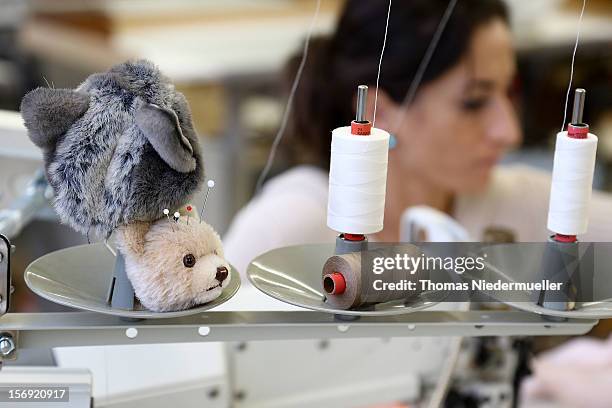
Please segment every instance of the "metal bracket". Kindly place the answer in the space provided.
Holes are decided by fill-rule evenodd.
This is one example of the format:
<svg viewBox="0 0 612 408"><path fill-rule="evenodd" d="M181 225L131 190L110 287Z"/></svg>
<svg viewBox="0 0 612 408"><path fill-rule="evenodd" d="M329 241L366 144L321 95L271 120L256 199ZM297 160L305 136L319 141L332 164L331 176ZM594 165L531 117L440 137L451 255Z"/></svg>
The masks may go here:
<svg viewBox="0 0 612 408"><path fill-rule="evenodd" d="M0 334L0 370L2 367L2 362L9 360L17 360L17 339L18 333L14 332L6 331L2 331Z"/></svg>
<svg viewBox="0 0 612 408"><path fill-rule="evenodd" d="M119 317L87 312L41 313L10 313L0 318L0 331L16 330L19 334L19 346L24 348L103 345L174 343L189 342L319 339L337 338L417 337L444 336L575 335L586 333L596 324L597 320L573 319L552 322L536 314L514 311L475 311L461 312L439 311L421 311L403 315L385 316L364 316L356 322L337 321L332 314L307 311L290 311L286 312L211 312L179 318L146 320L131 322L122 321Z"/></svg>
<svg viewBox="0 0 612 408"><path fill-rule="evenodd" d="M4 235L0 234L0 316L8 312L10 303L11 282L10 269L10 257L12 249L10 242Z"/></svg>
<svg viewBox="0 0 612 408"><path fill-rule="evenodd" d="M117 250L115 265L112 278L108 288L107 301L112 307L128 310L133 310L135 305L135 294L134 289L126 273L125 260L124 256L119 252Z"/></svg>

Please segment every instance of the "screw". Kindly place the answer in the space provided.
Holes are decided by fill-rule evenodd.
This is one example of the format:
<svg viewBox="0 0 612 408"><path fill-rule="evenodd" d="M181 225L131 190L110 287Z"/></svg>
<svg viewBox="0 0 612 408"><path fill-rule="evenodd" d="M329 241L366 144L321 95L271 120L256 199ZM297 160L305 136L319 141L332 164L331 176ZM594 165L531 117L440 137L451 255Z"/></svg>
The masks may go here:
<svg viewBox="0 0 612 408"><path fill-rule="evenodd" d="M15 345L13 339L9 336L5 335L1 337L0 338L0 354L5 357L12 353L15 349Z"/></svg>
<svg viewBox="0 0 612 408"><path fill-rule="evenodd" d="M210 399L214 399L218 397L220 393L219 389L217 388L212 388L208 393L208 395Z"/></svg>

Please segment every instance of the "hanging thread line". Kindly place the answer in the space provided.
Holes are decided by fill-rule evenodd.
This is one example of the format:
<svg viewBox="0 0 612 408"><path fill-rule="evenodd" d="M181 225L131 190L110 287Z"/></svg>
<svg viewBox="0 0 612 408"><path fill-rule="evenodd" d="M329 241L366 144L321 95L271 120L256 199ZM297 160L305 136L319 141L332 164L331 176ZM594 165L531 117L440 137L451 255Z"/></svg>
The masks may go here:
<svg viewBox="0 0 612 408"><path fill-rule="evenodd" d="M275 158L276 152L286 129L293 102L305 65L307 59L310 42L319 13L321 4L321 0L316 1L315 11L310 23L304 44L302 57L293 82L279 129L275 137L265 166L258 179L255 190L255 194L259 193L268 175Z"/></svg>
<svg viewBox="0 0 612 408"><path fill-rule="evenodd" d="M387 39L389 23L392 0L389 0L389 2L386 20L385 30L383 39L383 43L379 60L377 76L376 80L375 95L374 108L373 115L372 126L375 127L376 119L377 108L379 85L379 81L380 77L383 58Z"/></svg>
<svg viewBox="0 0 612 408"><path fill-rule="evenodd" d="M582 8L579 17L578 24L577 33L572 55L570 70L570 77L565 100L563 122L560 131L563 131L565 127L565 123L567 119L567 111L569 99L570 94L573 80L575 60L576 55L580 37L583 17L586 5L586 0L583 0Z"/></svg>
<svg viewBox="0 0 612 408"><path fill-rule="evenodd" d="M407 107L411 104L415 97L419 86L437 47L440 39L452 14L457 3L457 0L450 0L440 21L434 33L422 60L417 69L415 76L412 81L400 108L397 119L392 131L396 133L402 124Z"/></svg>

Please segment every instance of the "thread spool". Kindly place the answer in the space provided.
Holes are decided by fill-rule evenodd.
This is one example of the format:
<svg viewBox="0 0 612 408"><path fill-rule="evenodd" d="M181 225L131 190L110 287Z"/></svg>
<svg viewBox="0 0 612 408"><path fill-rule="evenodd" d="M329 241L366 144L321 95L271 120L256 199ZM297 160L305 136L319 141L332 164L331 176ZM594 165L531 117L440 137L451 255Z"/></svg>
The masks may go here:
<svg viewBox="0 0 612 408"><path fill-rule="evenodd" d="M388 157L389 135L386 131L376 128L371 128L371 134L367 136L357 136L351 133L351 126L334 129L332 134L327 225L337 231L354 234L369 234L378 232L383 228Z"/></svg>
<svg viewBox="0 0 612 408"><path fill-rule="evenodd" d="M557 133L555 150L548 222L548 229L556 233L567 236L575 236L586 232L588 224L588 213L591 196L598 137L591 133L587 133L586 137L578 138L569 136L567 131Z"/></svg>
<svg viewBox="0 0 612 408"><path fill-rule="evenodd" d="M417 271L413 274L408 270L395 270L386 271L379 275L375 275L368 264L368 268L362 268L362 259L371 259L376 256L389 257L399 254L407 254L411 257L417 257L422 254L421 250L413 245L407 244L397 248L386 248L369 251L349 253L330 257L323 266L322 275L323 288L326 293L326 302L336 308L344 310L396 300L407 300L419 294L421 290L389 290L383 291L375 290L373 284L375 280L380 280L384 283L397 283L405 280L417 282L428 277L428 272L423 269Z"/></svg>

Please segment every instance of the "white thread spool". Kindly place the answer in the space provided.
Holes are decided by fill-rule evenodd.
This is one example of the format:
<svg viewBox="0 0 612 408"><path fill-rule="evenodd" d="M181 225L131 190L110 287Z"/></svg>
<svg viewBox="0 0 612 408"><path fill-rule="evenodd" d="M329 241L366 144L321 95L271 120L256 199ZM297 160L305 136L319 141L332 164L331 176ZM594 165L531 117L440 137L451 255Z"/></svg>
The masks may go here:
<svg viewBox="0 0 612 408"><path fill-rule="evenodd" d="M548 221L548 229L555 233L573 236L587 232L589 207L592 188L598 137L592 133L588 133L587 137L582 139L569 137L567 131L558 132L556 141Z"/></svg>
<svg viewBox="0 0 612 408"><path fill-rule="evenodd" d="M332 134L327 225L336 231L353 234L369 234L378 232L383 229L386 186L389 140L389 132L372 127L370 135L364 136L351 134L351 126L336 128Z"/></svg>

